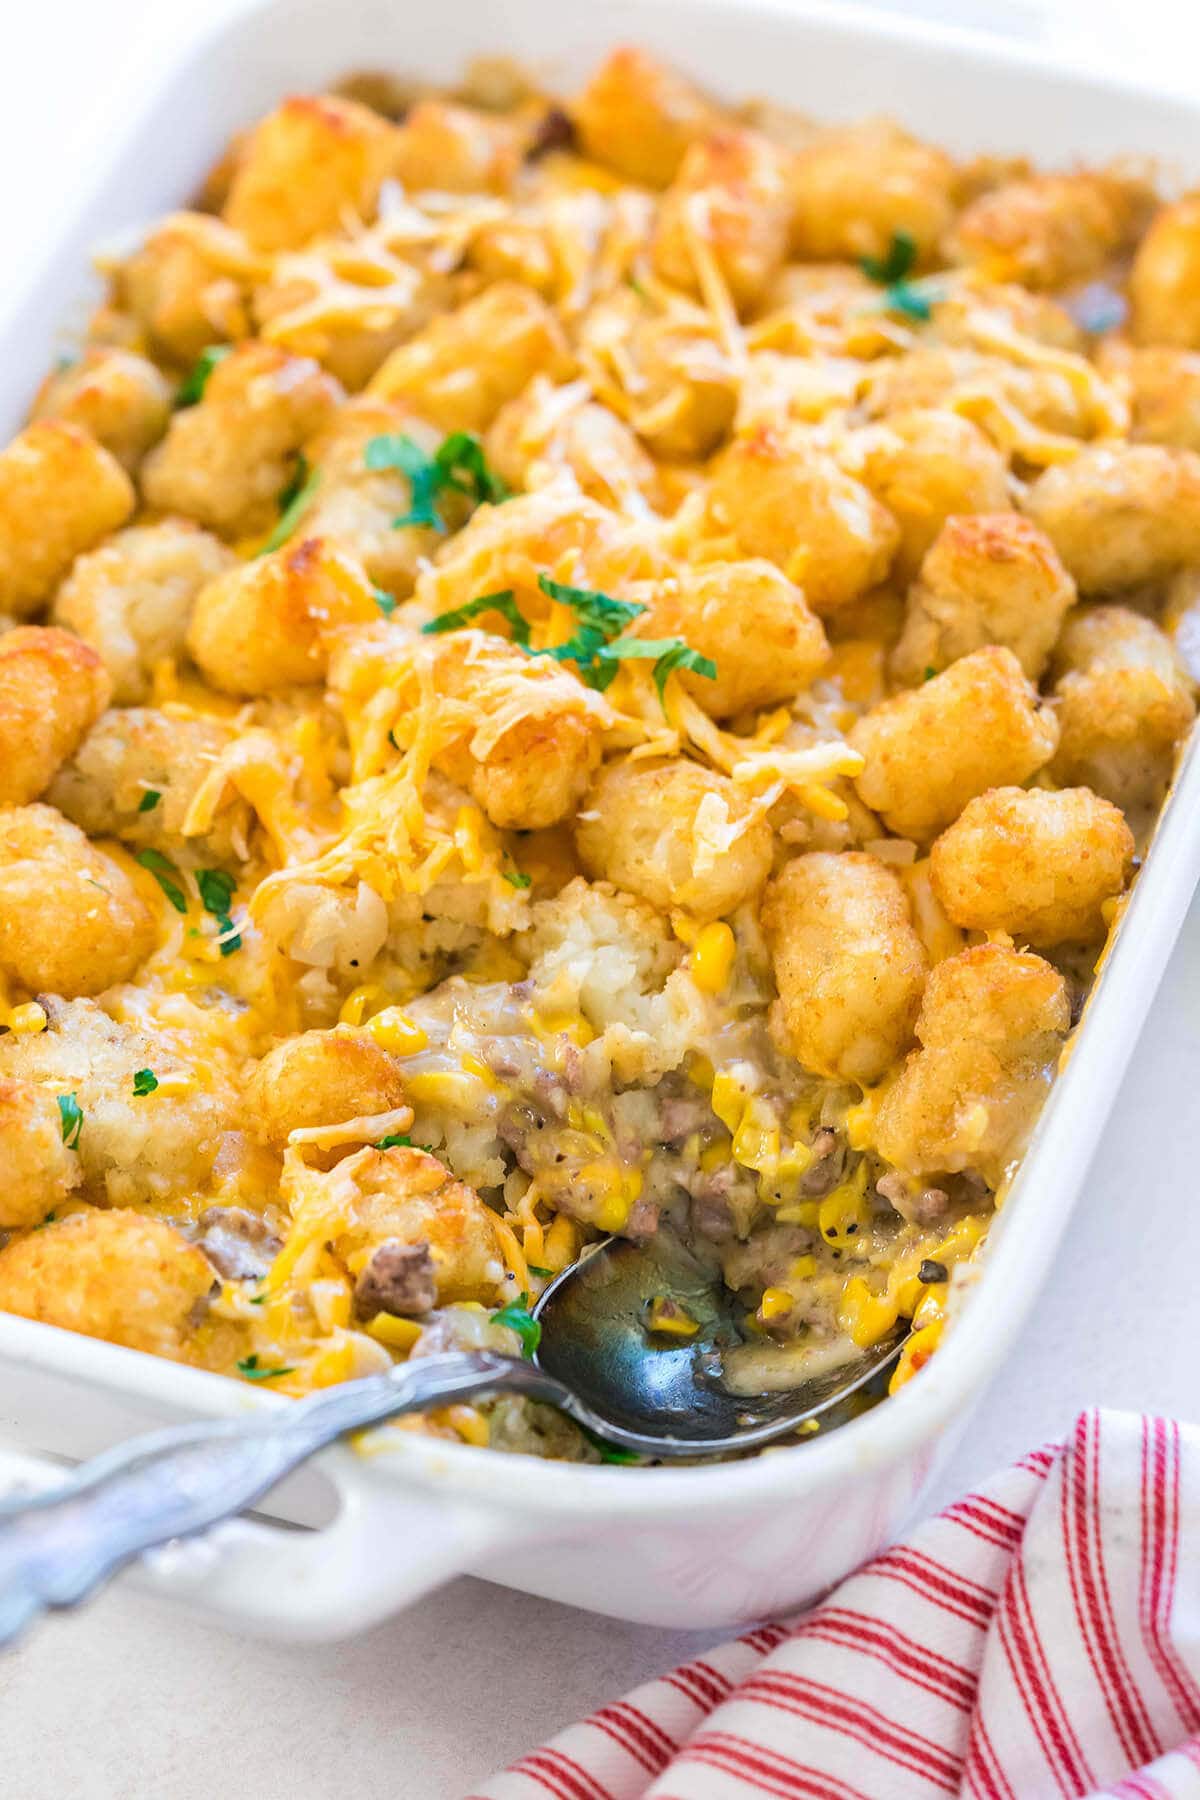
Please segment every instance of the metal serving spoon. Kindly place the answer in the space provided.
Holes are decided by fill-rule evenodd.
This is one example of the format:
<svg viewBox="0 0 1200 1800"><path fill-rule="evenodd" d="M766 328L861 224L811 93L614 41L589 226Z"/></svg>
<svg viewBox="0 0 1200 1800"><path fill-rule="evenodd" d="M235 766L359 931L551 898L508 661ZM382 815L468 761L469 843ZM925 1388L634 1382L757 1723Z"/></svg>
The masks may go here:
<svg viewBox="0 0 1200 1800"><path fill-rule="evenodd" d="M254 1505L286 1474L340 1436L397 1416L507 1391L558 1407L595 1438L621 1451L661 1460L739 1452L763 1445L830 1411L880 1375L898 1356L905 1337L900 1333L857 1360L790 1391L748 1399L725 1391L714 1367L722 1348L741 1341L733 1298L712 1273L664 1235L645 1247L610 1238L549 1285L533 1310L543 1337L532 1362L487 1351L431 1355L245 1418L203 1421L142 1436L84 1463L60 1487L0 1503L0 1646L11 1643L38 1614L78 1603L141 1553L172 1540L198 1534ZM665 1299L682 1307L699 1326L688 1341L647 1332L647 1305Z"/></svg>

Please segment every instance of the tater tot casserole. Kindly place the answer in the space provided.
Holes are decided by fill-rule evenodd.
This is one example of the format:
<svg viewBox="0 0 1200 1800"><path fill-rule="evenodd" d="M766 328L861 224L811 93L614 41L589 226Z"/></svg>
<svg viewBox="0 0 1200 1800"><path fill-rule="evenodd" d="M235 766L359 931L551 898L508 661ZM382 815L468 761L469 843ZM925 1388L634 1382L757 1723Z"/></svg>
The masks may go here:
<svg viewBox="0 0 1200 1800"><path fill-rule="evenodd" d="M577 93L558 96L499 60L475 64L452 94L369 73L284 103L234 139L192 202L100 259L105 296L0 456L0 1309L294 1395L453 1347L533 1352L536 1297L600 1238L670 1233L719 1274L745 1315L726 1377L749 1396L846 1361L911 1325L891 1386L919 1377L979 1259L1127 896L1192 723L1200 647L1200 195L1169 198L1135 165L1041 171L1008 154L959 161L885 118L830 128L767 103L724 104L635 48L616 48ZM397 1428L578 1461L612 1454L551 1409L509 1397L402 1421ZM704 1338L697 1320L649 1305L647 1343Z"/></svg>

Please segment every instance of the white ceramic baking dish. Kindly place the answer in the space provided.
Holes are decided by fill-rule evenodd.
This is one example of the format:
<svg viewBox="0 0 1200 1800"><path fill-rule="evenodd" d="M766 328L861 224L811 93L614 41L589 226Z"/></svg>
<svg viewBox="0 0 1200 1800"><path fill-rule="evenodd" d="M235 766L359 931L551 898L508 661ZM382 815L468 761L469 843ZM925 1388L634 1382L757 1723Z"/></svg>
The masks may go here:
<svg viewBox="0 0 1200 1800"><path fill-rule="evenodd" d="M468 1571L594 1610L662 1626L717 1627L799 1604L876 1550L898 1527L1028 1314L1080 1192L1094 1148L1200 873L1200 751L1194 741L1076 1045L994 1234L987 1268L944 1352L896 1398L827 1438L733 1466L644 1472L547 1464L383 1432L371 1454L339 1447L276 1493L266 1521L233 1523L199 1544L170 1547L147 1560L143 1574L155 1587L258 1631L299 1639L335 1638L369 1625L455 1573ZM573 84L615 40L638 40L732 97L760 93L833 117L887 111L954 149L1030 150L1048 160L1148 151L1195 175L1200 159L1200 111L1129 86L1055 71L1021 52L938 27L762 0L598 0L570 9L557 0L441 0L437 7L406 7L387 0L260 0L198 43L172 68L116 94L69 213L54 199L58 237L43 262L11 260L0 311L0 426L14 430L80 291L80 272L94 243L180 204L231 133L290 91L318 87L350 69L377 66L451 80L472 53L509 53ZM56 1457L80 1457L150 1424L287 1403L223 1379L0 1315L0 1485L52 1480Z"/></svg>

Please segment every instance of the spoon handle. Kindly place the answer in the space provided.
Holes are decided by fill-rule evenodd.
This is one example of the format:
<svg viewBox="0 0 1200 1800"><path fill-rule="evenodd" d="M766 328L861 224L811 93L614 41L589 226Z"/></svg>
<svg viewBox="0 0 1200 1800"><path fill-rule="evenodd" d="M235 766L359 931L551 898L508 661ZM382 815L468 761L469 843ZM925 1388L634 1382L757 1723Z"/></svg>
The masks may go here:
<svg viewBox="0 0 1200 1800"><path fill-rule="evenodd" d="M548 1397L559 1385L516 1359L487 1352L434 1355L318 1393L304 1400L231 1420L204 1421L138 1437L80 1465L60 1487L0 1503L0 1646L10 1644L30 1621L49 1609L76 1605L136 1556L169 1540L198 1534L250 1507L291 1470L338 1437L405 1412L424 1410L513 1387Z"/></svg>

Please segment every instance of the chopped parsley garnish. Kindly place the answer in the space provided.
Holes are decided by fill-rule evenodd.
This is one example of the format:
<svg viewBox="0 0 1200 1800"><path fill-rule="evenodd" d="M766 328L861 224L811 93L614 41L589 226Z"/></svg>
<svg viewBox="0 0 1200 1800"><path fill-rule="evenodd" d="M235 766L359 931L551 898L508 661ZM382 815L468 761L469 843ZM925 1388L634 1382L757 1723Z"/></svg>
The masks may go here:
<svg viewBox="0 0 1200 1800"><path fill-rule="evenodd" d="M904 231L895 231L892 236L888 251L882 259L864 255L859 260L859 266L867 277L878 284L886 287L903 280L912 272L917 260L917 244L912 235Z"/></svg>
<svg viewBox="0 0 1200 1800"><path fill-rule="evenodd" d="M502 875L508 883L516 889L523 890L530 888L532 881L532 876L526 872L515 870L505 870Z"/></svg>
<svg viewBox="0 0 1200 1800"><path fill-rule="evenodd" d="M57 1217L56 1211L52 1210L43 1219L34 1229L39 1230L43 1229L51 1223L56 1221Z"/></svg>
<svg viewBox="0 0 1200 1800"><path fill-rule="evenodd" d="M239 1359L236 1366L240 1374L249 1381L263 1381L273 1379L294 1372L295 1366L261 1366L256 1352L243 1359Z"/></svg>
<svg viewBox="0 0 1200 1800"><path fill-rule="evenodd" d="M636 1453L611 1444L577 1421L573 1421L586 1439L599 1454L603 1462L616 1465L633 1465L641 1462L642 1458Z"/></svg>
<svg viewBox="0 0 1200 1800"><path fill-rule="evenodd" d="M236 885L235 878L226 871L217 869L206 869L195 872L202 905L215 920L218 927L218 946L223 958L241 948L242 940L229 911Z"/></svg>
<svg viewBox="0 0 1200 1800"><path fill-rule="evenodd" d="M161 794L160 790L147 789L143 793L137 809L139 814L143 814L152 811L158 804L161 799Z"/></svg>
<svg viewBox="0 0 1200 1800"><path fill-rule="evenodd" d="M554 1277L555 1272L547 1268L529 1263L527 1265L529 1272L542 1279L550 1279Z"/></svg>
<svg viewBox="0 0 1200 1800"><path fill-rule="evenodd" d="M927 682L935 677L937 673L937 669L933 666L928 666L924 669L923 680Z"/></svg>
<svg viewBox="0 0 1200 1800"><path fill-rule="evenodd" d="M135 1072L133 1079L133 1094L137 1097L143 1097L155 1091L159 1085L158 1078L150 1068L144 1068Z"/></svg>
<svg viewBox="0 0 1200 1800"><path fill-rule="evenodd" d="M679 637L656 640L631 638L620 638L598 652L601 657L617 660L632 659L654 659L653 675L660 702L664 703L665 684L669 675L678 668L684 668L709 679L716 679L717 664L695 650Z"/></svg>
<svg viewBox="0 0 1200 1800"><path fill-rule="evenodd" d="M178 912L186 915L188 903L184 889L179 885L182 878L174 864L157 850L147 849L138 853L136 861L152 874L172 907Z"/></svg>
<svg viewBox="0 0 1200 1800"><path fill-rule="evenodd" d="M380 589L376 588L374 592L375 602L380 612L385 618L392 616L398 603L391 595Z"/></svg>
<svg viewBox="0 0 1200 1800"><path fill-rule="evenodd" d="M231 353L231 345L212 345L203 350L177 390L174 403L177 408L189 407L200 401L215 367Z"/></svg>
<svg viewBox="0 0 1200 1800"><path fill-rule="evenodd" d="M559 661L574 661L584 683L603 692L614 679L619 663L615 660L601 660L601 654L646 608L638 603L619 600L602 592L560 583L541 573L538 578L539 590L548 597L570 608L579 623L578 631L565 642L536 652Z"/></svg>
<svg viewBox="0 0 1200 1800"><path fill-rule="evenodd" d="M899 231L894 233L887 253L882 259L869 256L859 258L859 266L865 275L884 289L878 304L884 310L900 312L920 321L929 321L933 302L941 297L937 289L908 280L919 256L916 242L908 232Z"/></svg>
<svg viewBox="0 0 1200 1800"><path fill-rule="evenodd" d="M411 1147L411 1136L407 1134L393 1133L386 1135L373 1146L380 1151L395 1147Z"/></svg>
<svg viewBox="0 0 1200 1800"><path fill-rule="evenodd" d="M392 520L393 528L419 526L443 532L448 528L438 508L442 495L449 492L463 494L476 506L485 502L498 503L510 497L507 485L490 469L480 440L472 433L460 431L449 434L432 457L407 433L385 433L368 440L364 454L365 467L374 471L395 469L406 476L410 486L410 510Z"/></svg>
<svg viewBox="0 0 1200 1800"><path fill-rule="evenodd" d="M291 536L316 493L320 480L320 471L310 469L304 455L300 452L292 477L278 497L282 515L258 555L264 555L279 549Z"/></svg>
<svg viewBox="0 0 1200 1800"><path fill-rule="evenodd" d="M439 634L467 625L473 620L490 612L498 613L510 624L513 641L527 649L530 642L530 627L517 606L512 589L480 596L460 607L446 612L427 622L422 628L424 634Z"/></svg>
<svg viewBox="0 0 1200 1800"><path fill-rule="evenodd" d="M80 1107L75 1092L57 1096L57 1102L60 1114L62 1139L67 1148L75 1148L78 1143L83 1121L83 1113Z"/></svg>
<svg viewBox="0 0 1200 1800"><path fill-rule="evenodd" d="M532 1358L540 1343L541 1333L541 1323L533 1318L528 1308L529 1294L525 1291L518 1300L512 1301L491 1315L491 1322L507 1327L516 1333L520 1339L523 1357Z"/></svg>

